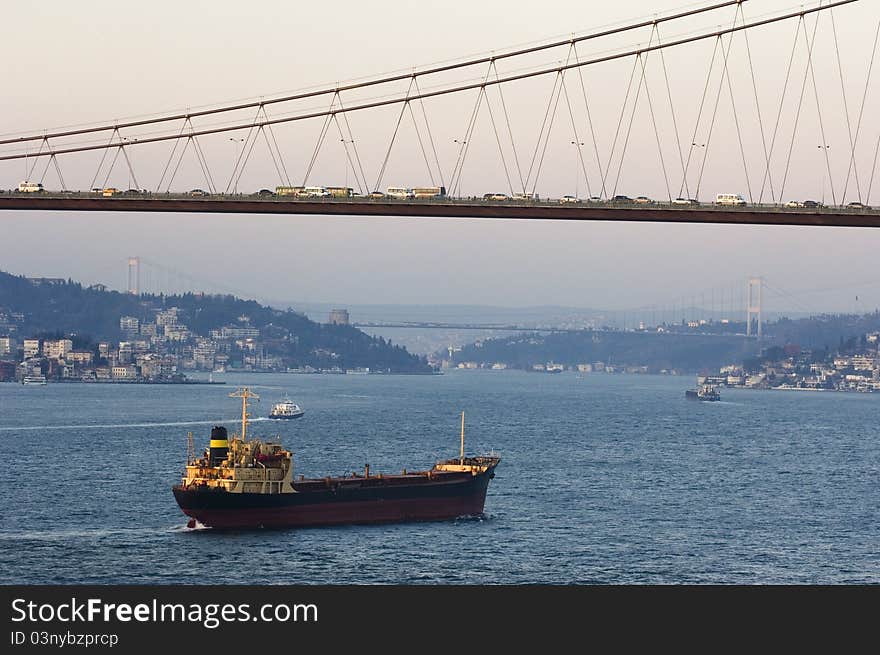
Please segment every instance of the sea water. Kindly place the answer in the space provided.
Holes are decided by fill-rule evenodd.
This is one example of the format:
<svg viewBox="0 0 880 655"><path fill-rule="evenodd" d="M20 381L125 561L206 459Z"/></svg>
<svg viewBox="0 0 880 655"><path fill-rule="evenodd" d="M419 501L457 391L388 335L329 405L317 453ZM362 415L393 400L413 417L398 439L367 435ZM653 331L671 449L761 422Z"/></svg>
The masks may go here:
<svg viewBox="0 0 880 655"><path fill-rule="evenodd" d="M722 389L722 402L702 403L684 399L693 378L635 375L476 371L453 371L441 376L223 374L224 385L54 384L39 387L0 383L0 583L9 584L202 584L364 584L811 583L880 583L880 441L878 433L880 394L816 393ZM461 410L466 412L466 449L470 454L496 451L503 458L488 489L484 517L424 523L224 532L189 528L170 491L183 472L189 431L201 452L215 423L239 430L240 401L227 397L239 385L248 385L260 395L248 434L277 437L294 453L296 473L312 477L364 471L391 473L430 467L435 460L458 455ZM289 422L264 419L285 393L306 410L303 417Z"/></svg>

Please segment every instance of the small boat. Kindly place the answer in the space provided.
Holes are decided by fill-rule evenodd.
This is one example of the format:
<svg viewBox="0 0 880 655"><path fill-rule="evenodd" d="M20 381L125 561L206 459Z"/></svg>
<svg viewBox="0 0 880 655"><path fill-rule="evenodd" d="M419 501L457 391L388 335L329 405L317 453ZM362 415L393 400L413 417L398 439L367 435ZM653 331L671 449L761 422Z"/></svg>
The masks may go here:
<svg viewBox="0 0 880 655"><path fill-rule="evenodd" d="M22 384L27 385L47 385L47 380L44 375L27 375L22 380Z"/></svg>
<svg viewBox="0 0 880 655"><path fill-rule="evenodd" d="M704 384L695 389L690 389L686 390L686 398L690 400L707 401L720 401L720 394L715 386Z"/></svg>
<svg viewBox="0 0 880 655"><path fill-rule="evenodd" d="M301 417L304 413L304 410L286 396L281 401L273 405L273 406L268 418L275 419L292 419Z"/></svg>

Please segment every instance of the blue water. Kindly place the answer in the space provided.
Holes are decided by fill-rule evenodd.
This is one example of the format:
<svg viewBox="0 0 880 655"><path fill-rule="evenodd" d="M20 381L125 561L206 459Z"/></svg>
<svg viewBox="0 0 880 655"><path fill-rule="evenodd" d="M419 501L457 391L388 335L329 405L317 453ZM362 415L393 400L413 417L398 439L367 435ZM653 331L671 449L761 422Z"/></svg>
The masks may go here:
<svg viewBox="0 0 880 655"><path fill-rule="evenodd" d="M880 583L880 442L877 425L880 395L724 390L720 403L696 403L683 398L692 378L473 371L436 376L225 375L226 386L0 385L0 492L0 583L279 583ZM186 457L186 431L193 431L198 451L206 445L211 424L223 421L231 428L240 405L226 395L245 382L263 396L253 411L263 416L285 391L307 411L297 421L253 423L256 434L278 434L295 455L297 472L313 477L359 470L369 461L374 472L420 468L458 452L460 410L466 410L467 451L497 450L503 459L488 490L485 518L426 523L225 533L189 529L170 492Z"/></svg>

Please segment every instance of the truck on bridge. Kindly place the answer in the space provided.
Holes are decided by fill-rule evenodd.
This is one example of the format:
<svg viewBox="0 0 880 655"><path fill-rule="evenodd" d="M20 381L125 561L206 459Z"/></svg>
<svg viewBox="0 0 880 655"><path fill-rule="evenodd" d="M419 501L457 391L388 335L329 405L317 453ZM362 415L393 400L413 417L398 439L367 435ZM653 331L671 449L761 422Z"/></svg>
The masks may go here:
<svg viewBox="0 0 880 655"><path fill-rule="evenodd" d="M36 193L43 192L44 188L42 184L28 181L24 181L19 184L18 188L18 192L23 193Z"/></svg>

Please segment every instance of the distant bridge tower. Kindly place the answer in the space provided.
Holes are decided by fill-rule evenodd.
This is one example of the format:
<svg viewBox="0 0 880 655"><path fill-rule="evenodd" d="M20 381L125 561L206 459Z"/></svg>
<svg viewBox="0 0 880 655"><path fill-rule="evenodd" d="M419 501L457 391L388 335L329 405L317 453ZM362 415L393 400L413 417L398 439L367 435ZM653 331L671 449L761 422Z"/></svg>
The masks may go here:
<svg viewBox="0 0 880 655"><path fill-rule="evenodd" d="M761 277L749 277L747 284L746 302L747 322L747 336L752 336L753 332L753 319L755 319L757 324L756 329L756 335L759 339L762 335L762 291L763 281Z"/></svg>
<svg viewBox="0 0 880 655"><path fill-rule="evenodd" d="M128 258L128 293L136 296L140 295L140 260L138 256Z"/></svg>

